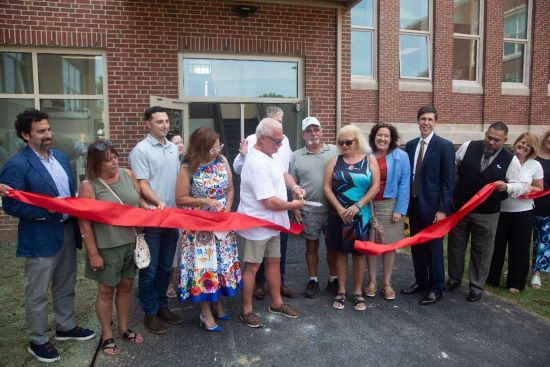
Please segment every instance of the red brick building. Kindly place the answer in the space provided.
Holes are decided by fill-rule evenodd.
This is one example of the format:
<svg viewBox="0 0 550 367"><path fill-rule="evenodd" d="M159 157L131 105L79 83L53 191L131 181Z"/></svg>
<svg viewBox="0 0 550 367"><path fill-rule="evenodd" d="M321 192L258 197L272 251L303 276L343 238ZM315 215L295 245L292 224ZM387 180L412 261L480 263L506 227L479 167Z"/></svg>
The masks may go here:
<svg viewBox="0 0 550 367"><path fill-rule="evenodd" d="M91 0L30 1L14 0L0 4L0 165L21 147L12 127L16 114L31 106L49 112L56 146L70 154L78 180L84 175L81 148L94 139L108 137L115 142L124 157L145 134L141 116L146 107L159 104L171 108L172 125L187 135L198 126L208 125L220 132L230 158L235 156L238 138L252 132L266 105L277 104L285 110L285 131L295 149L301 145L300 120L308 114L318 117L325 126L325 136L332 141L339 126L355 122L366 129L377 121L396 123L404 141L416 134L415 117L417 109L424 104L434 104L440 112L438 131L458 144L468 139L480 137L488 123L502 119L511 126L512 135L528 129L538 133L550 127L550 2L541 0L331 0L196 1L186 0L145 1ZM15 221L1 214L0 231L13 228Z"/></svg>

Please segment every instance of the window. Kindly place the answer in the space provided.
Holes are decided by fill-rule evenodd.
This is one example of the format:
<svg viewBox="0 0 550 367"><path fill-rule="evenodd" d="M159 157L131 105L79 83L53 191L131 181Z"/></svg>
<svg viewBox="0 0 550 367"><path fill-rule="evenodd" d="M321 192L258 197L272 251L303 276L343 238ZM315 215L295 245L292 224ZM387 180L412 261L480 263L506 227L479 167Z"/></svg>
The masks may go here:
<svg viewBox="0 0 550 367"><path fill-rule="evenodd" d="M61 53L0 48L0 117L0 167L11 156L26 145L16 136L14 125L16 115L28 108L36 108L48 113L50 117L50 123L54 132L54 146L69 155L76 181L80 182L85 173L85 157L87 145L97 139L105 137L105 110L104 103L106 99L105 84L105 57L101 53L86 51L77 51L69 53L65 50Z"/></svg>
<svg viewBox="0 0 550 367"><path fill-rule="evenodd" d="M503 53L502 82L507 83L517 83L527 85L527 79L529 63L530 31L530 22L531 0L504 0L504 36Z"/></svg>
<svg viewBox="0 0 550 367"><path fill-rule="evenodd" d="M301 71L302 63L300 59L278 58L263 59L259 58L241 58L233 55L227 58L215 58L211 56L199 55L184 55L181 62L183 73L183 98L187 100L207 101L212 100L220 101L241 100L259 101L269 99L282 102L287 101L297 101L302 94L302 75Z"/></svg>
<svg viewBox="0 0 550 367"><path fill-rule="evenodd" d="M423 79L429 80L431 76L431 4L429 0L400 0L400 74L401 78Z"/></svg>
<svg viewBox="0 0 550 367"><path fill-rule="evenodd" d="M475 82L479 83L481 79L480 74L480 70L481 28L480 19L482 19L481 12L483 7L482 0L454 0L454 39L453 62L453 80L458 81Z"/></svg>
<svg viewBox="0 0 550 367"><path fill-rule="evenodd" d="M363 0L351 9L351 73L353 77L366 77L370 79L374 79L375 71L375 59L374 55L375 45L375 0Z"/></svg>

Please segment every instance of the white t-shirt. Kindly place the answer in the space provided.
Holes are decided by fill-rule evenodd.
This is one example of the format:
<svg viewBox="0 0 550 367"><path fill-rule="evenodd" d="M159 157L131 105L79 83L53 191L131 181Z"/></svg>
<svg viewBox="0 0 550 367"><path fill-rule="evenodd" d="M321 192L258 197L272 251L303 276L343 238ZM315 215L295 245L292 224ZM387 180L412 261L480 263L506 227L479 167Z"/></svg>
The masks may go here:
<svg viewBox="0 0 550 367"><path fill-rule="evenodd" d="M288 214L286 210L280 211L267 210L261 200L275 196L283 200L287 201L287 192L283 174L283 170L279 163L261 151L255 150L253 154L247 154L247 158L242 168L241 175L240 202L238 208L238 212L273 222L287 228L290 226ZM277 230L261 227L238 231L242 237L253 240L264 240L279 234Z"/></svg>
<svg viewBox="0 0 550 367"><path fill-rule="evenodd" d="M289 141L285 134L283 137L282 145L278 149L277 153L273 154L273 159L279 162L284 172L288 172L292 155L293 153L289 143ZM246 156L242 156L240 153L234 158L233 166L235 173L241 175L242 168L248 154ZM255 134L247 136L246 140L249 154L258 140Z"/></svg>
<svg viewBox="0 0 550 367"><path fill-rule="evenodd" d="M537 161L533 159L528 159L521 167L521 171L522 181L526 182L531 184L533 180L543 179L544 175L543 170L541 164ZM519 212L526 211L530 210L534 208L534 201L531 199L520 199L508 198L502 202L501 207L501 212Z"/></svg>

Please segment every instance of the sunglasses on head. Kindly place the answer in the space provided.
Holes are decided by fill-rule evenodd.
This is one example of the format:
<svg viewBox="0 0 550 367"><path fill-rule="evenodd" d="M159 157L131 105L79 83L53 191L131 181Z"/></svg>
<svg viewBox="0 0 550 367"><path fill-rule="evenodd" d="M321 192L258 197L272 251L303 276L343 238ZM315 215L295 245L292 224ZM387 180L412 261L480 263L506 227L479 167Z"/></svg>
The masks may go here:
<svg viewBox="0 0 550 367"><path fill-rule="evenodd" d="M95 149L99 151L103 152L109 147L113 146L113 144L111 140L106 140L106 141L99 143L95 145Z"/></svg>
<svg viewBox="0 0 550 367"><path fill-rule="evenodd" d="M221 152L222 148L223 150L224 144L220 144L218 147L210 149L210 154L215 154Z"/></svg>
<svg viewBox="0 0 550 367"><path fill-rule="evenodd" d="M352 140L342 140L337 143L341 146L351 146L355 140L354 139Z"/></svg>

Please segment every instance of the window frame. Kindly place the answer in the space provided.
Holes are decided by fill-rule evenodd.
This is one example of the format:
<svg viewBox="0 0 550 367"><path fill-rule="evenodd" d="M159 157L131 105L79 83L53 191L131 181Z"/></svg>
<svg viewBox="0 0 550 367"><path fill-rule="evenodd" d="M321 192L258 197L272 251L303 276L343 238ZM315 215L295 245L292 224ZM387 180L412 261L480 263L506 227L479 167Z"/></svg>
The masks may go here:
<svg viewBox="0 0 550 367"><path fill-rule="evenodd" d="M479 30L478 35L459 33L453 32L453 46L455 39L477 40L476 57L476 80L467 80L453 79L452 84L453 92L461 93L482 94L483 92L482 78L483 74L483 52L484 28L485 0L479 0L479 7L478 20ZM454 27L454 15L453 17L453 29ZM454 57L454 46L453 48L453 59ZM454 71L454 60L453 62L453 73Z"/></svg>
<svg viewBox="0 0 550 367"><path fill-rule="evenodd" d="M352 89L377 89L378 86L377 81L378 63L377 65L378 57L378 44L377 40L378 18L377 14L378 8L378 0L373 0L373 26L354 25L351 21L351 10L350 13L350 44L351 42L351 35L354 31L367 33L371 33L371 65L372 75L355 74L351 74L351 51L350 54L350 70L352 85Z"/></svg>
<svg viewBox="0 0 550 367"><path fill-rule="evenodd" d="M399 35L399 75L400 81L405 83L412 82L411 85L420 82L426 83L427 82L432 82L433 72L432 74L433 62L433 0L428 0L428 23L429 31L419 31L402 29L400 24L398 29ZM401 39L402 35L420 36L424 36L426 39L428 54L428 77L421 77L403 76L402 71ZM401 2L399 5L399 19L400 17L401 5ZM419 87L422 91L425 88Z"/></svg>
<svg viewBox="0 0 550 367"><path fill-rule="evenodd" d="M501 79L502 95L529 95L529 86L530 82L529 77L531 65L531 46L532 38L531 34L532 24L533 0L527 0L526 39L510 38L504 37L504 29L505 25L504 18L504 8L502 13L503 21L503 30L502 28L503 35L502 48L501 71L502 72L504 68L504 47L505 43L522 44L524 45L524 53L522 61L523 69L522 82L506 82L502 81L503 75L501 75Z"/></svg>
<svg viewBox="0 0 550 367"><path fill-rule="evenodd" d="M304 62L303 58L299 57L272 56L266 55L246 55L230 53L215 53L193 52L178 52L178 78L179 100L187 103L192 102L229 103L266 103L270 104L285 103L298 103L304 101L304 89L305 75ZM219 60L232 60L255 61L271 61L296 62L298 66L297 71L297 98L247 97L222 97L218 96L204 97L193 97L185 96L184 91L184 76L183 63L185 58L197 58Z"/></svg>

